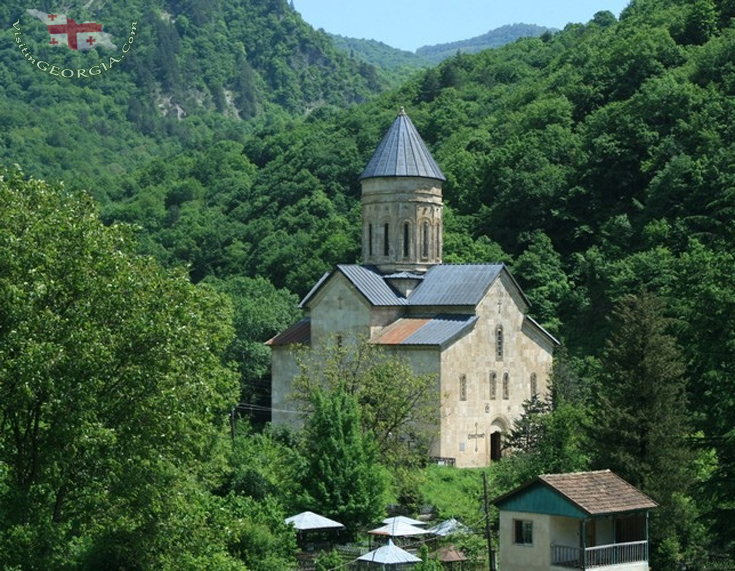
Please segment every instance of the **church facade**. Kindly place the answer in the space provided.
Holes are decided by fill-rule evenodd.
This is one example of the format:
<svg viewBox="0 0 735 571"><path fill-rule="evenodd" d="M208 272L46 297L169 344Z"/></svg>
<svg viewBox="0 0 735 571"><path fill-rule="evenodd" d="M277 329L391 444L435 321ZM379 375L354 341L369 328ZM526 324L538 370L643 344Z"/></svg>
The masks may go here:
<svg viewBox="0 0 735 571"><path fill-rule="evenodd" d="M298 424L300 417L290 396L292 380L298 372L293 349L296 344L318 348L335 339L365 338L408 361L417 374L432 374L436 379L436 428L431 455L459 467L480 467L500 458L502 438L522 411L523 402L535 394L546 394L556 340L528 315L529 302L504 264L442 264L442 184L445 178L407 115L401 110L362 174L362 264L340 264L318 281L300 304L306 317L266 343L272 348L272 420L274 424Z"/></svg>

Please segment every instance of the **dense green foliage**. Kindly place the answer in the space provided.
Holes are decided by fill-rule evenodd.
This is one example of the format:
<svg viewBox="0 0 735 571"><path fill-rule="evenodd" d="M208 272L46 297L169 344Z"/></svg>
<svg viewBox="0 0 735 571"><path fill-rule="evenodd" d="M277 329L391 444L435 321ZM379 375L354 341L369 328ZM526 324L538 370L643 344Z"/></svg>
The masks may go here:
<svg viewBox="0 0 735 571"><path fill-rule="evenodd" d="M652 565L670 569L677 565L681 552L693 557L694 551L701 548L700 538L692 529L697 514L688 513L681 507L691 501L690 493L694 479L693 456L688 439L688 410L685 391L684 363L673 336L666 332L671 322L664 317L664 306L660 300L647 291L635 296L631 295L621 298L613 312L613 329L601 361L601 373L595 396L595 421L590 428L592 433L591 443L598 468L609 468L658 502L660 507L654 512L651 525ZM686 545L687 541L695 541L694 545Z"/></svg>
<svg viewBox="0 0 735 571"><path fill-rule="evenodd" d="M378 87L372 70L335 51L325 35L308 29L282 1L159 2L148 8L133 0L122 5L105 4L105 12L85 11L78 1L79 19L101 18L107 29L126 29L132 19L140 20L140 39L123 65L88 82L70 82L41 73L25 61L11 38L16 9L0 6L0 98L0 161L20 164L36 177L65 178L70 188L86 187L99 200L104 223L128 222L139 226L139 249L166 266L187 265L191 279L228 294L234 301L237 336L226 355L237 362L247 398L258 399L267 362L260 343L294 317L289 308L333 263L359 261L359 174L402 104L445 172L445 262L507 262L533 304L530 312L563 341L570 357L554 378L553 418L532 418L542 435L525 455L499 463L494 485L504 490L524 474L595 465L604 457L574 429L610 410L591 397L596 380L609 379L614 369L609 353L600 361L611 332L611 310L624 297L646 289L659 299L680 356L688 404L686 437L694 449L694 486L670 494L669 514L702 514L698 524L676 530L678 539L656 547L673 558L689 559L694 542L713 553L735 554L735 543L727 532L735 521L735 434L734 430L735 296L735 139L731 118L735 115L735 4L730 0L634 0L619 18L601 11L590 22L474 55L458 54L364 104L342 108L348 102L365 100ZM175 471L170 480L190 488L195 521L204 521L212 506L236 506L242 535L226 545L214 542L216 557L243 559L277 535L278 511L290 508L294 489L281 497L266 477L258 500L245 500L236 490L252 490L266 468L252 460L253 472L235 471L219 496ZM33 536L3 538L19 548L7 556L15 562L34 537L53 537L52 486L38 488L38 526L13 528ZM119 517L114 509L87 538L95 545L135 545L140 522ZM76 69L105 54L52 51L42 45L47 32L23 16L23 35L34 42L37 57L55 58ZM184 527L181 500L157 497L162 534L171 540L160 552L178 552ZM216 528L204 526L186 554L199 558ZM32 360L40 369L63 366L44 344ZM277 439L253 444L241 457L253 459L285 443ZM267 532L248 523L261 509L268 513ZM60 476L74 455L63 456L51 450ZM103 298L100 308L79 308L92 316L117 302ZM96 320L78 332L95 342ZM402 499L418 506L424 498L401 491ZM95 412L81 411L80 427L94 421ZM0 494L8 493L9 472L3 472ZM196 289L206 299L218 299L207 289ZM10 261L21 255L6 245ZM85 538L75 548L88 555ZM135 311L136 299L119 311Z"/></svg>
<svg viewBox="0 0 735 571"><path fill-rule="evenodd" d="M353 58L375 66L381 70L392 87L398 87L419 70L428 68L432 64L426 59L412 52L398 49L376 40L366 39L359 39L330 34L335 47L348 54Z"/></svg>
<svg viewBox="0 0 735 571"><path fill-rule="evenodd" d="M379 463L378 450L370 432L365 433L362 429L360 408L356 398L348 393L342 386L329 392L316 387L311 394L312 412L307 419L305 429L305 448L306 468L301 483L304 496L301 502L309 509L344 523L348 530L353 532L380 520L386 506L387 474Z"/></svg>
<svg viewBox="0 0 735 571"><path fill-rule="evenodd" d="M383 351L365 339L344 339L339 342L335 339L328 346L313 350L305 350L297 356L298 373L293 380L294 405L305 411L313 410L313 394L321 390L345 392L356 399L360 412L361 431L372 436L384 465L409 466L422 463L428 454L431 441L435 436L432 428L436 413L436 375L416 373L407 361Z"/></svg>
<svg viewBox="0 0 735 571"><path fill-rule="evenodd" d="M193 563L200 557L230 559L223 543L212 541L216 526L204 526L193 536L178 527L185 518L200 519L213 499L206 491L218 479L217 449L228 407L236 398L233 372L221 364L220 357L232 335L228 303L209 289L192 285L184 272L164 270L151 259L136 256L127 230L102 225L91 200L12 173L0 178L0 394L0 561L3 567L44 568L90 565L100 557L124 565L160 567L175 561ZM180 503L183 496L191 496L190 505Z"/></svg>
<svg viewBox="0 0 735 571"><path fill-rule="evenodd" d="M101 4L78 0L65 4L65 13L78 22L97 21L112 35L118 50L98 49L85 52L49 47L46 27L16 4L0 6L0 106L0 164L18 162L29 172L47 178L64 179L70 186L93 188L164 153L205 145L215 138L237 136L251 126L247 120L269 116L265 123L303 114L323 104L343 105L367 99L385 86L374 67L347 57L333 46L328 36L309 27L283 0L219 0L211 3L194 0L128 0L123 3ZM87 69L114 56L120 60L108 70L93 77L65 78L44 73L25 58L13 38L18 29L33 58L50 62L62 69ZM123 60L121 49L135 21L135 38Z"/></svg>

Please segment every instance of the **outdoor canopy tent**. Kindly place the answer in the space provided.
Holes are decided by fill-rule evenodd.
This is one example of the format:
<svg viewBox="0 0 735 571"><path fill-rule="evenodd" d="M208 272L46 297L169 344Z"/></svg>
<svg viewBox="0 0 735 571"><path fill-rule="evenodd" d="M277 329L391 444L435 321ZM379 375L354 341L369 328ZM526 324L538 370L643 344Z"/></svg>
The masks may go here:
<svg viewBox="0 0 735 571"><path fill-rule="evenodd" d="M335 529L343 529L344 525L340 523L309 511L307 511L285 519L285 523L291 524L299 531L311 531Z"/></svg>
<svg viewBox="0 0 735 571"><path fill-rule="evenodd" d="M418 563L421 559L394 545L389 538L388 544L359 557L358 560L379 565L384 565L389 566Z"/></svg>
<svg viewBox="0 0 735 571"><path fill-rule="evenodd" d="M285 523L293 525L298 533L297 539L300 547L309 551L313 550L316 545L329 546L337 542L340 531L346 527L343 524L312 512L307 511L285 519Z"/></svg>
<svg viewBox="0 0 735 571"><path fill-rule="evenodd" d="M404 516L397 516L393 517L388 517L381 522L385 524L400 523L404 523L415 526L425 526L426 524L425 522L408 517Z"/></svg>
<svg viewBox="0 0 735 571"><path fill-rule="evenodd" d="M377 535L381 535L391 537L406 537L410 536L423 535L427 533L427 530L408 524L401 522L394 522L369 531L370 534Z"/></svg>

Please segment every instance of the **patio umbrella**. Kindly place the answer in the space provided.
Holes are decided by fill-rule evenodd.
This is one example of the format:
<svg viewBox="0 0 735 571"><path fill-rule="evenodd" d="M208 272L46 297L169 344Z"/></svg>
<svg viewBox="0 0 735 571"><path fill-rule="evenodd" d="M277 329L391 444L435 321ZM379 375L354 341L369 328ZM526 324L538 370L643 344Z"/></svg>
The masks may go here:
<svg viewBox="0 0 735 571"><path fill-rule="evenodd" d="M416 563L421 561L421 559L394 545L389 538L388 544L359 557L358 560L385 565L397 565L405 563Z"/></svg>
<svg viewBox="0 0 735 571"><path fill-rule="evenodd" d="M369 531L370 534L387 536L392 537L405 537L409 536L422 535L427 533L427 530L408 524L401 522L394 522Z"/></svg>
<svg viewBox="0 0 735 571"><path fill-rule="evenodd" d="M415 526L425 526L426 524L425 522L408 517L404 516L396 516L394 517L390 517L383 520L382 523L386 524L399 523L404 523Z"/></svg>

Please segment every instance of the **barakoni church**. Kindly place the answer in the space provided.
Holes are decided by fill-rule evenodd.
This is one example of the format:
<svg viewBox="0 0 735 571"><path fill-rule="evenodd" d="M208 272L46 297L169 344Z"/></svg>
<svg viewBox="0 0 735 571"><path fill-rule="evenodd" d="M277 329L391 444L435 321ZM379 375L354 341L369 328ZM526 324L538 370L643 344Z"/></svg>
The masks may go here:
<svg viewBox="0 0 735 571"><path fill-rule="evenodd" d="M534 394L546 394L556 340L527 314L530 303L504 264L442 264L442 184L446 179L403 108L388 130L362 174L362 264L340 264L322 277L300 303L306 317L267 342L272 351L272 420L275 425L293 423L300 417L291 412L297 405L290 396L292 380L298 372L294 351L296 343L316 349L336 339L365 337L409 362L417 374L432 374L437 378L436 401L438 424L431 454L459 467L480 467L500 458L502 437L522 411L522 403Z"/></svg>

